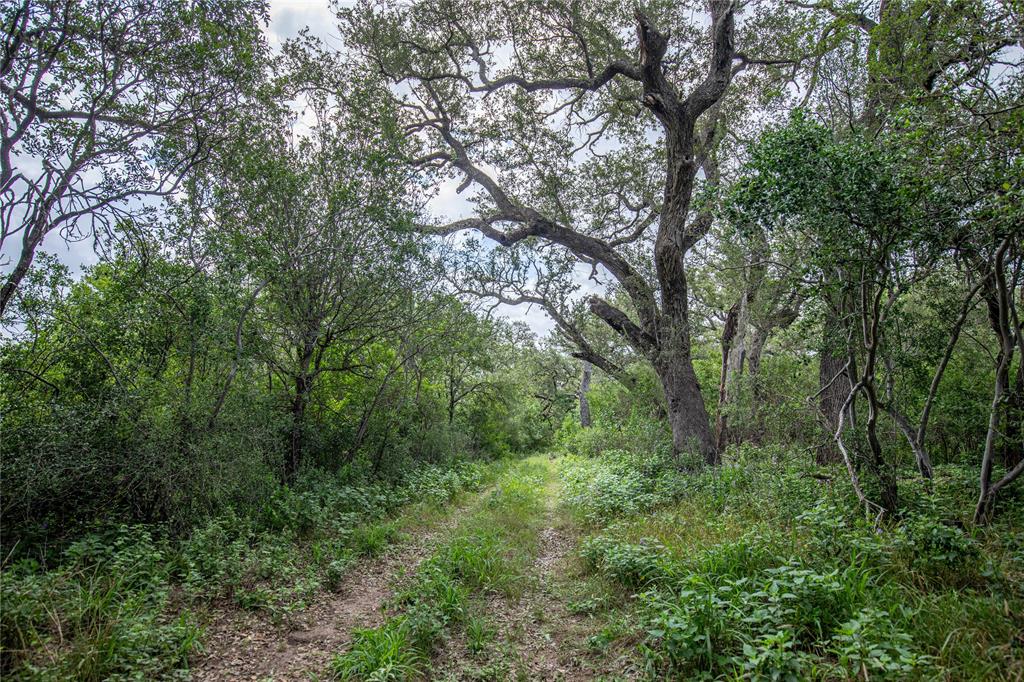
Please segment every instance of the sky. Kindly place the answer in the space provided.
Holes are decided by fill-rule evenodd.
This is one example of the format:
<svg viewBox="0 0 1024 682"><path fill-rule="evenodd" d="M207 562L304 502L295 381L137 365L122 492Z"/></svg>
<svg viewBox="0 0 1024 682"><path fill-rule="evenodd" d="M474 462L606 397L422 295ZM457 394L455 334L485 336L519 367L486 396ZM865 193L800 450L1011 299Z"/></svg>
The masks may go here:
<svg viewBox="0 0 1024 682"><path fill-rule="evenodd" d="M302 29L308 27L313 35L321 39L330 47L341 47L336 18L329 0L269 0L270 21L266 29L267 40L272 49L278 49L286 40L296 37ZM56 256L76 273L98 261L92 238L68 243L58 234L50 234L44 242L42 250ZM554 324L540 309L525 306L511 307L502 305L495 308L494 313L511 321L525 322L537 336L544 336L552 331ZM429 207L432 213L447 220L451 220L466 216L471 210L466 200L455 192L457 183L453 182L441 188ZM5 274L11 270L16 259L20 239L10 239L0 255L0 273Z"/></svg>

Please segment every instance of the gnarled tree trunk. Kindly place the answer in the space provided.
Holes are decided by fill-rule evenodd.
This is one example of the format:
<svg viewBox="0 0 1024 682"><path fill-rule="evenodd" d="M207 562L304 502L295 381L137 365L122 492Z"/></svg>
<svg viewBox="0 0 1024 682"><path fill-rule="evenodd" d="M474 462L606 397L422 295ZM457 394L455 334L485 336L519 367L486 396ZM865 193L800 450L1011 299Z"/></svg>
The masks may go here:
<svg viewBox="0 0 1024 682"><path fill-rule="evenodd" d="M688 354L683 357L666 354L662 364L656 365L666 397L668 408L668 417L672 433L673 449L677 454L687 452L700 454L706 464L713 465L720 463L720 458L699 384Z"/></svg>

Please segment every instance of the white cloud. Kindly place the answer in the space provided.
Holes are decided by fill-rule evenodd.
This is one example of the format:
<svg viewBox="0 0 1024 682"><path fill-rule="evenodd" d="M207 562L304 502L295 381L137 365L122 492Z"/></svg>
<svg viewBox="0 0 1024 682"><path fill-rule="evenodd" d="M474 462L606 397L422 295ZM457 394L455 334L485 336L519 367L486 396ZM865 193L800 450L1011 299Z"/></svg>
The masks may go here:
<svg viewBox="0 0 1024 682"><path fill-rule="evenodd" d="M266 32L271 47L279 48L285 40L296 37L301 30L308 27L313 35L322 39L327 45L339 47L339 40L336 17L328 0L269 0L270 22Z"/></svg>

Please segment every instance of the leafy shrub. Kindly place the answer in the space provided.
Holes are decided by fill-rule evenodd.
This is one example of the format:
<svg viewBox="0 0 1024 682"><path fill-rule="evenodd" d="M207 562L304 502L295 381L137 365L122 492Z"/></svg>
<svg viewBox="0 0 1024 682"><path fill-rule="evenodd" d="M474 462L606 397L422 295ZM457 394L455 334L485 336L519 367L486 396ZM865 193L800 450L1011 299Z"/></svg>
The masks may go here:
<svg viewBox="0 0 1024 682"><path fill-rule="evenodd" d="M199 628L186 612L174 619L165 616L170 589L165 547L154 540L147 529L136 526L118 526L97 531L72 544L63 555L64 563L57 569L43 573L35 562L26 560L6 568L0 575L0 600L3 604L2 669L5 674L27 679L123 680L166 678L185 665L198 636Z"/></svg>
<svg viewBox="0 0 1024 682"><path fill-rule="evenodd" d="M614 451L599 459L566 458L562 465L565 502L592 523L600 523L616 517L644 512L671 500L669 493L659 480L664 468L664 461L657 456L644 457L632 455L622 451Z"/></svg>
<svg viewBox="0 0 1024 682"><path fill-rule="evenodd" d="M652 590L640 596L647 636L642 650L649 670L668 674L715 675L768 666L780 680L803 669L805 652L830 635L848 618L862 598L867 582L867 575L854 569L819 573L793 561L764 571L755 578L722 579L694 573L682 578L676 588Z"/></svg>
<svg viewBox="0 0 1024 682"><path fill-rule="evenodd" d="M761 635L752 642L743 644L743 655L746 659L742 665L743 676L752 679L791 682L799 682L808 678L808 673L812 666L812 656L796 648L797 641L792 630L780 629L774 633Z"/></svg>
<svg viewBox="0 0 1024 682"><path fill-rule="evenodd" d="M862 677L866 679L905 679L912 676L921 675L931 667L932 658L916 651L912 637L894 626L892 616L873 608L865 608L839 627L830 642L829 649L837 658L844 673L852 677Z"/></svg>
<svg viewBox="0 0 1024 682"><path fill-rule="evenodd" d="M638 544L624 543L612 537L599 535L585 541L581 549L581 553L588 565L627 587L638 588L656 584L669 584L677 581L682 569L668 557L663 546L656 541L651 540Z"/></svg>
<svg viewBox="0 0 1024 682"><path fill-rule="evenodd" d="M975 568L979 562L979 550L976 542L957 526L924 516L912 516L901 524L902 533L896 537L895 544L902 559L911 570L923 572L930 579L938 578L946 583L955 583L968 581L977 575Z"/></svg>

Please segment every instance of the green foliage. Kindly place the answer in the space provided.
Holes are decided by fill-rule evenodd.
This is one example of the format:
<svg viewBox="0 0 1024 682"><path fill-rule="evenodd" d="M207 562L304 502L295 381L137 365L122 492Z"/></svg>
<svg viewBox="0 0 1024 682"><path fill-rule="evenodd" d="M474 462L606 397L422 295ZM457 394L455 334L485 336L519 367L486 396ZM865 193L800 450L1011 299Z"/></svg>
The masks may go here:
<svg viewBox="0 0 1024 682"><path fill-rule="evenodd" d="M0 576L2 591L2 663L4 672L30 679L156 679L182 676L201 632L187 611L170 605L170 591L179 588L192 599L229 596L242 608L266 610L277 619L303 607L321 588L336 589L357 555L379 553L400 538L398 521L392 516L404 506L413 505L420 511L450 503L460 491L479 488L490 478L492 468L473 462L450 466L428 466L409 472L402 483L389 485L312 475L293 489L279 488L262 514L246 516L232 511L211 518L183 540L162 539L148 526L114 526L95 529L66 547L49 571L29 558L5 567ZM402 636L423 637L427 622L411 614ZM386 640L366 640L368 655L386 656ZM461 603L459 594L445 596L439 586L431 598L442 604ZM389 669L398 672L415 661L402 659Z"/></svg>
<svg viewBox="0 0 1024 682"><path fill-rule="evenodd" d="M895 626L891 615L872 608L867 608L860 611L851 619L841 625L830 643L830 650L836 657L845 674L855 677L898 680L934 674L932 667L933 658L920 653L915 646L912 637Z"/></svg>
<svg viewBox="0 0 1024 682"><path fill-rule="evenodd" d="M389 621L387 625L379 628L358 630L354 632L352 648L344 655L335 659L332 667L338 680L365 680L369 682L387 682L409 680L416 678L422 673L427 661L412 644L408 619L400 617Z"/></svg>
<svg viewBox="0 0 1024 682"><path fill-rule="evenodd" d="M852 609L863 597L868 578L859 568L819 573L792 560L746 577L734 578L719 574L677 571L674 580L666 581L667 586L640 597L647 637L644 646L646 665L653 670L697 675L743 669L754 659L763 659L754 666L772 665L777 673L802 664L807 650L828 637L850 614Z"/></svg>
<svg viewBox="0 0 1024 682"><path fill-rule="evenodd" d="M901 523L902 538L894 543L899 557L909 570L922 573L925 584L935 581L954 585L960 580L972 577L980 561L980 553L976 542L958 526L932 517L915 515Z"/></svg>
<svg viewBox="0 0 1024 682"><path fill-rule="evenodd" d="M6 568L0 575L0 598L3 604L2 668L5 674L24 679L54 680L58 679L105 680L160 679L179 676L198 640L200 629L187 612L177 615L167 612L170 589L168 546L155 540L148 529L135 526L116 526L96 532L70 545L60 568L44 573L34 561L24 560Z"/></svg>
<svg viewBox="0 0 1024 682"><path fill-rule="evenodd" d="M562 460L564 486L566 502L584 518L592 522L613 517L644 512L661 503L668 501L670 493L660 475L663 470L663 459L656 455L633 455L625 451L609 450L600 458L587 458L568 456Z"/></svg>
<svg viewBox="0 0 1024 682"><path fill-rule="evenodd" d="M591 457L613 450L648 453L666 457L671 447L671 434L665 422L656 415L661 414L664 398L657 378L649 367L635 365L630 367L630 375L637 384L629 392L616 382L606 379L594 381L588 394L593 423L590 428L580 428L578 414L571 413L565 417L556 435L559 444L572 454Z"/></svg>
<svg viewBox="0 0 1024 682"><path fill-rule="evenodd" d="M735 451L720 470L689 475L664 462L659 467L643 456L611 453L596 460L568 457L560 471L565 481L565 502L578 509L577 481L591 471L617 471L624 481L633 479L625 469L632 462L632 476L676 481L662 485L672 493L642 515L622 516L617 506L591 506L588 522L600 530L583 542L580 551L586 567L622 589L621 593L595 597L595 603L611 598L635 600L627 608L637 615L637 624L609 634L599 649L617 640L641 640L638 663L652 678L801 680L854 677L888 679L990 679L1016 666L1004 647L1016 619L1005 609L1024 602L1021 593L998 577L1013 566L1018 533L1005 526L989 534L970 533L944 515L951 509L963 509L976 491L963 487L955 468L941 466L931 486L905 502L913 511L881 528L859 513L845 486L827 486L782 450L747 448ZM982 548L1004 558L1002 562L983 562Z"/></svg>
<svg viewBox="0 0 1024 682"><path fill-rule="evenodd" d="M494 639L495 631L493 627L488 624L487 620L479 616L474 616L467 619L465 625L465 629L467 640L467 646L472 653L478 654L484 651L490 642Z"/></svg>

